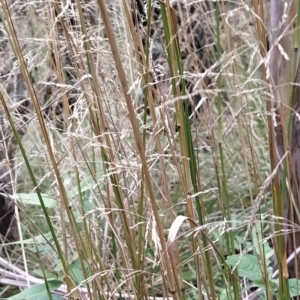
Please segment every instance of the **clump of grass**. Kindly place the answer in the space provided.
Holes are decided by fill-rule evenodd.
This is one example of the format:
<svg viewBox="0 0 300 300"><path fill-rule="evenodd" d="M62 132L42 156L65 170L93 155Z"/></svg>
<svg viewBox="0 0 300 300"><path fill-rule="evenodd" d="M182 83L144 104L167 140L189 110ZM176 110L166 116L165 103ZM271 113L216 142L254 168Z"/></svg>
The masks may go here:
<svg viewBox="0 0 300 300"><path fill-rule="evenodd" d="M190 75L196 83L201 74L186 74L181 54L181 43L175 38L177 27L172 6L168 1L160 4L164 36L165 56L170 73L171 101L166 105L158 105L153 97L151 79L151 42L144 44L132 21L130 8L125 1L98 2L77 1L73 3L41 2L33 1L24 8L19 1L9 2L1 1L3 14L2 22L10 44L9 52L14 66L9 75L21 74L28 93L26 135L20 140L18 126L11 116L15 104L5 105L9 100L16 101L13 94L5 95L2 104L19 148L15 158L15 192L12 197L19 206L21 230L13 252L0 262L1 282L7 286L18 286L25 300L33 296L55 298L61 295L76 299L108 299L112 298L157 299L245 299L253 297L253 290L268 299L277 293L278 284L270 279L273 250L270 246L271 225L274 221L270 172L277 167L269 164L268 141L272 130L265 103L269 103L270 89L266 79L266 71L260 68L265 57L265 18L263 4L249 1L250 11L243 0L231 3L211 3L210 17L216 44L216 54L213 67L206 72L212 79L201 108L191 119L184 99L191 98L185 80ZM138 109L138 82L143 82L145 98L149 105L150 115ZM153 14L150 0L146 14L150 20ZM295 288L296 282L289 281L290 288ZM275 155L275 145L271 146L271 154ZM0 288L2 295L7 292L7 288ZM2 82L4 88L7 81L4 76Z"/></svg>

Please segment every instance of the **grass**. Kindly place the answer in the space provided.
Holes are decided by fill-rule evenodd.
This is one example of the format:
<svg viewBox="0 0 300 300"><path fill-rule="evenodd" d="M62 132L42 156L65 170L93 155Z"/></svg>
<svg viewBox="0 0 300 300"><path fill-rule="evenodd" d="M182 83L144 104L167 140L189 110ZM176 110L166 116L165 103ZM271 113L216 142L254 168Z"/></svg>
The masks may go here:
<svg viewBox="0 0 300 300"><path fill-rule="evenodd" d="M22 1L1 1L1 25L5 30L5 46L11 60L2 61L9 73L1 72L1 91L4 122L10 122L8 135L12 132L18 145L15 157L14 198L19 208L20 220L20 239L9 252L4 246L0 263L0 298L16 299L102 299L252 299L256 287L262 299L271 299L271 295L297 294L297 281L284 279L281 273L277 281L272 278L272 262L274 251L271 240L274 222L280 220L273 215L275 197L271 188L276 168L274 157L276 150L270 116L270 89L262 60L266 55L265 30L254 16L254 11L267 24L266 10L254 0L249 2L252 8L251 14L243 2L214 4L216 10L210 14L216 37L217 63L206 72L212 78L210 89L201 87L195 91L208 98L190 121L185 101L174 101L189 98L190 92L183 78L192 78L193 82L202 82L198 72L187 74L179 43L173 37L176 30L173 13L168 3L161 5L167 65L171 75L171 93L166 104L158 103L152 92L151 77L147 71L151 68L151 44L147 44L142 57L137 54L143 42L134 29L130 12L124 1L98 2L82 1L66 4L32 1L22 9ZM5 91L6 82L15 79L17 74L21 74L26 85L29 110L25 136L19 138L22 117L16 112L16 96ZM149 116L141 107L139 82L144 84L144 96L149 106ZM281 288L283 282L290 285L286 292ZM77 99L70 110L69 99ZM60 108L62 117L55 116ZM151 18L151 9L146 12Z"/></svg>

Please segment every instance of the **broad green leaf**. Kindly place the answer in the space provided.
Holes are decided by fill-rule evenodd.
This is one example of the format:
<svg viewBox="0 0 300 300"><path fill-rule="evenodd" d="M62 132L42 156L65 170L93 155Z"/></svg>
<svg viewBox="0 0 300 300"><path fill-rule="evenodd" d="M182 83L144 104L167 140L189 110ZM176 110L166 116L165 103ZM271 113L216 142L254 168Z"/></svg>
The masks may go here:
<svg viewBox="0 0 300 300"><path fill-rule="evenodd" d="M234 299L233 288L231 287L230 286L229 290L223 289L220 294L220 298L218 299L223 300Z"/></svg>
<svg viewBox="0 0 300 300"><path fill-rule="evenodd" d="M48 294L45 283L42 284L38 284L34 285L18 294L11 297L10 298L10 299L17 300L31 300L34 298L40 297L37 299L41 299L41 298L46 296L49 300ZM50 292L55 290L61 286L62 282L58 281L50 281L49 280L48 285Z"/></svg>
<svg viewBox="0 0 300 300"><path fill-rule="evenodd" d="M26 240L13 242L7 243L5 245L25 244L27 245L36 244L45 244L47 239L47 241L52 241L52 236L50 232L49 232L43 235L39 235L33 238L27 239Z"/></svg>
<svg viewBox="0 0 300 300"><path fill-rule="evenodd" d="M74 281L78 284L85 280L86 279L84 275L84 273L82 269L81 264L78 258L77 260L76 258L75 262L74 260L70 266L71 272L70 272ZM90 270L89 270L87 262L83 262L85 270L87 277L91 276L90 275Z"/></svg>
<svg viewBox="0 0 300 300"><path fill-rule="evenodd" d="M11 197L17 201L18 201L26 205L36 205L40 206L40 201L36 193L32 193L28 194L24 193L17 193L11 196ZM58 205L57 200L53 197L49 195L45 194L41 194L45 205L48 208L56 208Z"/></svg>
<svg viewBox="0 0 300 300"><path fill-rule="evenodd" d="M261 228L257 226L252 229L252 239L255 246L255 251L257 255L260 255L260 251L264 251L266 261L267 265L269 265L271 261L270 258L272 258L274 254L274 251L265 240L265 242L263 242L263 238L262 231L258 229L260 229Z"/></svg>
<svg viewBox="0 0 300 300"><path fill-rule="evenodd" d="M95 205L90 201L89 202L91 191L92 190L88 190L82 193L83 201L83 208L85 212L87 212L95 209Z"/></svg>
<svg viewBox="0 0 300 300"><path fill-rule="evenodd" d="M251 286L256 287L265 288L266 285L265 280L266 279L261 278L257 280L253 280L253 282ZM278 283L276 284L269 279L269 284L272 290L276 289L278 287ZM271 275L272 273L272 268L269 268L268 272L269 271Z"/></svg>
<svg viewBox="0 0 300 300"><path fill-rule="evenodd" d="M32 271L34 274L41 278L43 278L47 280L47 281L56 280L57 280L57 276L54 274L50 272L46 271L43 274L43 271L39 269L36 269ZM46 278L44 277L45 275L46 277Z"/></svg>
<svg viewBox="0 0 300 300"><path fill-rule="evenodd" d="M40 296L31 298L31 300L49 300L49 296L47 295L43 295L45 296ZM53 300L65 300L65 298L63 296L55 294L53 294L51 295L52 299Z"/></svg>
<svg viewBox="0 0 300 300"><path fill-rule="evenodd" d="M300 280L295 278L292 278L288 280L289 284L290 292L290 296L293 297L300 295Z"/></svg>
<svg viewBox="0 0 300 300"><path fill-rule="evenodd" d="M253 281L256 280L261 280L262 278L261 269L261 265L257 257L253 255L247 254L242 257L239 255L232 255L227 257L226 262L229 266L233 267L237 266L237 271L238 269L239 276L247 278Z"/></svg>
<svg viewBox="0 0 300 300"><path fill-rule="evenodd" d="M103 167L102 163L100 162L96 164L96 168L98 171L95 176L89 175L84 176L84 179L81 180L81 193L85 192L86 191L90 191L94 189L95 187L95 177L98 178L102 178L104 174ZM75 186L68 191L67 191L69 198L78 197L78 188L79 187ZM98 185L102 186L104 184L98 183Z"/></svg>

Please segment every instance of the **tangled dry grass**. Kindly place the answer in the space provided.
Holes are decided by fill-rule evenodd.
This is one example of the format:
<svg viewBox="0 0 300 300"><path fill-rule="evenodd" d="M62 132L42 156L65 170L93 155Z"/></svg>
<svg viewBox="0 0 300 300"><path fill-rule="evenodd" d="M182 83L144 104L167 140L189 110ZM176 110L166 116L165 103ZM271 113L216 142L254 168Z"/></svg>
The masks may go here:
<svg viewBox="0 0 300 300"><path fill-rule="evenodd" d="M158 64L152 64L147 47L133 25L129 3L125 1L25 1L2 0L1 5L0 42L0 87L8 109L1 114L3 154L2 164L10 167L10 176L4 183L12 182L9 199L17 204L17 219L19 238L10 252L2 243L1 279L0 297L24 291L26 300L37 283L42 285L36 297L57 293L71 299L116 299L120 298L143 299L183 299L245 299L259 284L236 266L248 253L259 258L263 291L268 299L271 289L269 279L272 250L267 243L279 232L272 232L272 223L282 219L273 216L272 192L270 188L275 172L270 171L266 102L270 97L270 88L261 69L267 58L260 52L262 28L258 33L257 20L262 17L254 8L258 1L209 2L211 9L207 14L212 22L208 27L213 28L216 57L213 63L197 69L176 55L177 46L174 37L160 47L174 49ZM187 99L199 98L191 115L186 117L178 104ZM265 12L264 25L269 28L267 13L269 2L257 6ZM192 83L196 88L181 89L182 79ZM147 95L150 115L146 113L141 102ZM165 3L167 20L172 20L170 7ZM163 70L170 74L162 79L154 77ZM229 265L236 252L240 256L235 265ZM161 32L173 31L167 21ZM172 65L176 73L171 74Z"/></svg>

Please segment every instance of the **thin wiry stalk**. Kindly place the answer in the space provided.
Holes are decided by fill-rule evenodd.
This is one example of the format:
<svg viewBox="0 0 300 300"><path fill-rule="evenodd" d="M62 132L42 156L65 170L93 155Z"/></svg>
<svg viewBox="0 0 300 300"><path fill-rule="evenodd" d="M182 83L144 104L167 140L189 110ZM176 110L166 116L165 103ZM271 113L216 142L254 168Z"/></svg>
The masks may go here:
<svg viewBox="0 0 300 300"><path fill-rule="evenodd" d="M297 203L298 195L298 180L294 173L297 166L295 162L295 145L293 139L289 140L290 132L296 132L298 130L294 126L291 116L291 104L293 108L297 108L297 96L293 99L297 92L294 95L294 88L290 86L290 82L298 77L293 74L294 69L290 61L283 66L282 61L286 59L281 55L284 51L286 56L292 57L292 50L291 34L289 30L294 21L295 9L295 1L291 1L287 7L288 11L286 20L281 25L276 23L284 14L284 6L282 2L277 2L271 1L271 22L273 37L275 43L281 34L282 53L281 54L275 46L272 50L271 55L270 70L272 78L276 87L271 88L275 99L276 118L277 124L276 129L276 144L279 155L282 157L290 147L291 148L284 160L282 169L280 170L281 174L281 192L274 197L274 214L285 217L288 221L297 222L298 218L294 208L294 199ZM294 277L297 272L297 262L288 266L286 262L286 256L290 254L295 245L295 233L287 233L285 237L277 237L276 253L279 270L280 297L289 297L288 288L288 282L287 278ZM276 230L280 230L283 226L277 222L275 225ZM276 65L272 64L277 61ZM291 137L296 134L292 133ZM289 83L284 85L281 83Z"/></svg>
<svg viewBox="0 0 300 300"><path fill-rule="evenodd" d="M222 120L221 115L222 111L221 94L222 93L218 92L217 100L218 116L218 129L217 138L218 148L220 156L221 171L220 186L220 198L222 202L223 214L224 218L229 221L229 226L232 219L231 215L231 211L229 200L228 192L227 175L225 169L225 164L223 152L222 129ZM217 49L217 62L219 62L217 68L217 72L220 73L221 67L221 63L220 61L221 57L221 53L220 26L221 28L220 19L220 10L219 3L215 3L216 15L216 27L217 41L216 45ZM232 256L235 252L234 245L234 236L230 228L225 235L226 244L228 253ZM234 296L235 299L239 299L240 295L239 290L238 276L238 272L236 269L232 277ZM217 88L221 91L221 78L222 77L218 76L217 81Z"/></svg>
<svg viewBox="0 0 300 300"><path fill-rule="evenodd" d="M42 115L34 90L30 81L28 73L21 50L16 36L15 32L6 3L1 1L2 5L8 25L9 33L12 40L12 45L20 64L20 67L25 81L30 94L31 100L33 101L34 107L40 123L43 134L52 163L60 188L61 193L64 200L66 203L67 199L63 185L60 178L59 172L55 158L50 144L48 135ZM14 135L17 140L19 146L21 151L33 183L36 188L37 193L53 238L58 252L65 270L67 276L66 277L69 286L72 288L74 285L69 274L67 264L56 236L55 231L54 231L48 214L42 197L39 191L39 188L22 145L13 123L10 119L10 124L13 129L14 127ZM4 100L1 93L1 101L4 108L8 117L10 115L8 111ZM69 215L70 222L73 218Z"/></svg>
<svg viewBox="0 0 300 300"><path fill-rule="evenodd" d="M33 173L31 169L30 165L23 147L18 133L15 127L4 99L2 94L0 91L0 100L12 128L13 132L21 151L32 180L35 187L38 187L38 186ZM42 197L40 193L39 194L39 189L37 188L37 192L43 210L47 221L58 252L61 256L62 263L65 263L64 258L59 245L55 232L53 228ZM49 290L48 284L46 281L46 286L49 298L52 299L52 298L51 294ZM65 264L64 266L67 271L67 267Z"/></svg>
<svg viewBox="0 0 300 300"><path fill-rule="evenodd" d="M128 93L128 88L124 72L115 41L107 14L107 13L104 1L98 0L98 4L100 9L106 31L110 44L113 55L115 60L116 66L126 102L127 107L129 112L129 117L132 125L137 146L139 154L145 175L146 184L149 194L159 236L162 249L162 253L164 268L166 268L168 283L170 290L175 292L176 291L174 279L174 274L172 275L169 258L167 255L166 246L163 231L160 220L156 205L155 197L147 163L145 155L145 151L143 145L142 139L138 128L135 114L131 100Z"/></svg>
<svg viewBox="0 0 300 300"><path fill-rule="evenodd" d="M155 78L157 62L151 60L152 52L150 38L141 39L137 26L133 24L130 8L125 0L120 8L120 1L107 1L103 20L107 29L104 33L102 19L98 17L94 29L90 24L88 8L91 1L54 2L43 7L49 17L49 32L42 26L44 36L43 43L50 54L41 51L43 59L54 78L46 79L43 86L50 86L60 94L47 107L61 100L65 126L62 131L47 122L49 139L70 205L72 216L68 218L64 202L58 197L56 180L51 162L36 122L22 141L41 190L57 199L57 206L47 210L68 264L69 273L74 281L78 298L105 299L131 298L138 299L157 295L175 299L216 299L220 298L241 299L249 290L251 283L236 276L239 264L232 271L226 261L238 250L242 259L246 251L254 251L253 240L256 244L255 253L260 259L268 297L273 293L273 285L269 285L265 243L268 238L259 239L261 232L269 235L269 223L258 218L270 208L269 176L263 102L266 84L261 82L260 60L256 65L256 34L250 42L248 34L242 47L236 47L236 37L249 30L235 30L236 22L246 2L220 2L220 11L201 11L201 15L211 13L213 17L213 43L216 47L212 53L218 61L211 67L210 62L200 71L191 71L183 49L185 45L180 38L186 19L178 26L175 22L182 11L171 8L175 1L161 2L163 34L159 35L167 74L170 69L171 100L160 99L160 78ZM57 256L50 244L37 244L33 251L30 243L25 251L30 273L37 269L41 277L49 269L61 278L64 274ZM164 251L160 246L172 229L172 221L179 217L189 217L193 222L187 236L178 234L173 243L166 242ZM36 214L24 203L24 213L28 216L24 223L29 225L31 234L40 233L44 238L44 217L39 205ZM142 78L146 100L150 113L134 111L130 96L141 95L134 77ZM150 37L153 29L153 1L149 0L147 27L143 27ZM194 95L199 95L200 101L192 115L199 117L192 121L187 112L187 103L194 101ZM22 169L17 177L19 190L32 191ZM242 69L244 65L238 57L245 55L250 50L253 61L248 73ZM189 86L190 78L197 79L208 76L211 80L210 86ZM78 92L74 111L69 110L69 92ZM204 63L197 47L187 50ZM31 70L43 64L37 59L26 66ZM177 123L168 112L175 106ZM52 122L58 125L55 109L52 109ZM176 229L187 233L185 221ZM35 257L51 261L41 266ZM133 44L137 55L134 59L129 49ZM132 41L123 37L126 31L132 35ZM76 277L77 267L82 271L80 280ZM4 282L15 284L11 278L4 278ZM224 31L229 45L223 44ZM24 56L32 58L25 47ZM74 290L60 291L64 296ZM41 43L36 39L27 39L33 43ZM103 7L99 0L94 8ZM66 70L71 70L71 81ZM162 84L168 85L169 76ZM186 1L190 6L196 1ZM36 96L43 102L42 94ZM222 99L225 92L229 99ZM116 88L115 93L110 90L112 86ZM39 77L33 85L38 86Z"/></svg>
<svg viewBox="0 0 300 300"><path fill-rule="evenodd" d="M27 287L27 281L29 281L31 286L35 284L39 284L46 283L44 280L30 275L22 270L11 263L0 257L0 265L4 267L5 269L0 268L0 274L5 274L6 277L0 279L0 283L18 286ZM71 292L68 292L68 287L63 284L55 291L56 294L64 296L68 296ZM83 294L84 296L88 296L89 292L87 288L77 287L74 289L78 290L78 294ZM115 293L124 299L136 299L133 294L123 293L119 293L121 294ZM103 291L103 294L107 297L115 297L114 293L108 292ZM152 300L156 299L157 300L162 300L166 298L162 297L149 297L146 299ZM173 300L173 298L169 297L170 300ZM7 268L10 270L8 272Z"/></svg>

